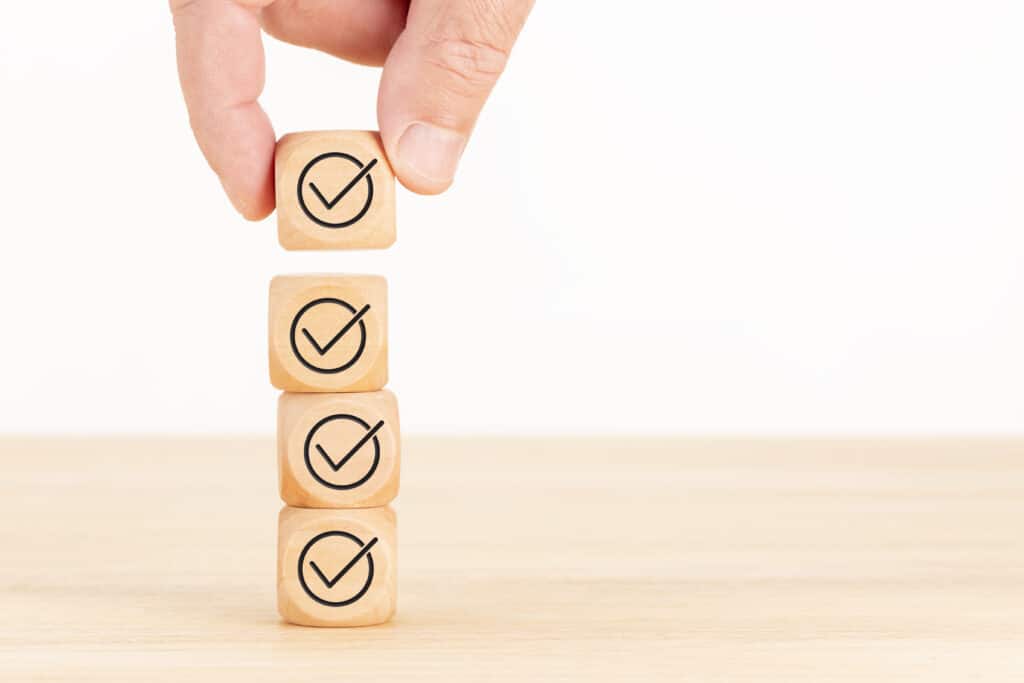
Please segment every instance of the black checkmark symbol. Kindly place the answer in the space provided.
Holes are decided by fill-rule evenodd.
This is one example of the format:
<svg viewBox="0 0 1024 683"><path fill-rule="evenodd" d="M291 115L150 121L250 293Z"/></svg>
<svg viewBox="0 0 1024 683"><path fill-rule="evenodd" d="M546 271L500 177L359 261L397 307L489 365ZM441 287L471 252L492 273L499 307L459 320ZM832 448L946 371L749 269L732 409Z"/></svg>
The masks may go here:
<svg viewBox="0 0 1024 683"><path fill-rule="evenodd" d="M333 578L328 579L314 561L310 560L310 565L314 571L328 589L333 588L342 577L357 563L363 558L378 541L378 537L374 537L360 549L360 550Z"/></svg>
<svg viewBox="0 0 1024 683"><path fill-rule="evenodd" d="M383 420L372 427L349 451L341 460L335 463L325 450L319 443L315 445L316 449L325 460L334 472L339 471L385 424Z"/></svg>
<svg viewBox="0 0 1024 683"><path fill-rule="evenodd" d="M302 328L301 332L321 357L330 351L330 349L339 342L344 335L370 310L371 305L366 305L360 309L348 323L330 340L325 345L321 347L312 335L306 328Z"/></svg>
<svg viewBox="0 0 1024 683"><path fill-rule="evenodd" d="M309 187L328 210L333 209L341 199L367 175L377 163L378 159L374 159L363 167L351 181L337 193L333 199L329 200L325 197L315 183L311 181Z"/></svg>

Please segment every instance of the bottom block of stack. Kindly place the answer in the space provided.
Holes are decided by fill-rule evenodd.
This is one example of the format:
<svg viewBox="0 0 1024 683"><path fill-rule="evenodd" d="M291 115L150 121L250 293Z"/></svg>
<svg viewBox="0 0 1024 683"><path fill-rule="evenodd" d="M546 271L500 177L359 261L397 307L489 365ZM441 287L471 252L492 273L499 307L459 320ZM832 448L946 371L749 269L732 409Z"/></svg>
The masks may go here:
<svg viewBox="0 0 1024 683"><path fill-rule="evenodd" d="M397 548L396 515L391 507L340 510L324 509L305 509L285 507L279 516L278 561L278 611L290 623L311 626L367 626L388 621L394 613L397 595Z"/></svg>

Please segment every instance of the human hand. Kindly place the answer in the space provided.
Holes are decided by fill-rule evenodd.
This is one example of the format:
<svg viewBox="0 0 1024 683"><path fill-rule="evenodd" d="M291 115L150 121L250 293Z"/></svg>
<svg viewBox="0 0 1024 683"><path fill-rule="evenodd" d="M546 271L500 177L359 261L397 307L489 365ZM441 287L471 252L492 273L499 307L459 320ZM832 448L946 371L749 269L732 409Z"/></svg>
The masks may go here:
<svg viewBox="0 0 1024 683"><path fill-rule="evenodd" d="M200 147L238 212L250 220L262 219L274 209L274 151L276 139L271 123L257 101L265 83L265 68L260 28L283 41L320 50L351 62L384 66L378 97L378 120L385 151L400 181L412 191L429 195L444 191L451 183L465 144L533 4L533 0L169 0L175 23L179 75L194 134Z"/></svg>

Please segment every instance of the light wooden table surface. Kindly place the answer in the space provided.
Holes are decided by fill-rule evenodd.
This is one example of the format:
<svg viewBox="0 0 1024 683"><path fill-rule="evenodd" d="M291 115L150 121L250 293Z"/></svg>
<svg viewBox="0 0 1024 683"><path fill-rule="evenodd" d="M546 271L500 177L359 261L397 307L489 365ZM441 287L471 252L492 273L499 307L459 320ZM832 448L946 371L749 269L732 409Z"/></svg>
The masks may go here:
<svg viewBox="0 0 1024 683"><path fill-rule="evenodd" d="M611 440L411 439L406 445L399 511L400 561L399 615L390 626L355 630L308 629L281 624L274 608L276 493L273 447L269 439L180 440L155 438L127 440L0 440L0 680L193 681L583 680L764 681L1024 680L1024 441L750 442Z"/></svg>

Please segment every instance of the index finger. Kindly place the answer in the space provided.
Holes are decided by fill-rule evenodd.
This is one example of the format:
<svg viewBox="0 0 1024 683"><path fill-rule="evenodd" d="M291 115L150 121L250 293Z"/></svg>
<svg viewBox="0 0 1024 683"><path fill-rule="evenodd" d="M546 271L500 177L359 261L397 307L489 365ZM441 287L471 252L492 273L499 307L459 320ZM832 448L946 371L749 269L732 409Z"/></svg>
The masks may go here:
<svg viewBox="0 0 1024 683"><path fill-rule="evenodd" d="M193 131L199 146L211 167L218 176L229 198L240 213L250 220L258 220L268 215L274 207L273 174L275 135L269 120L257 101L264 87L265 67L258 10L274 0L170 0L175 26L179 76Z"/></svg>

